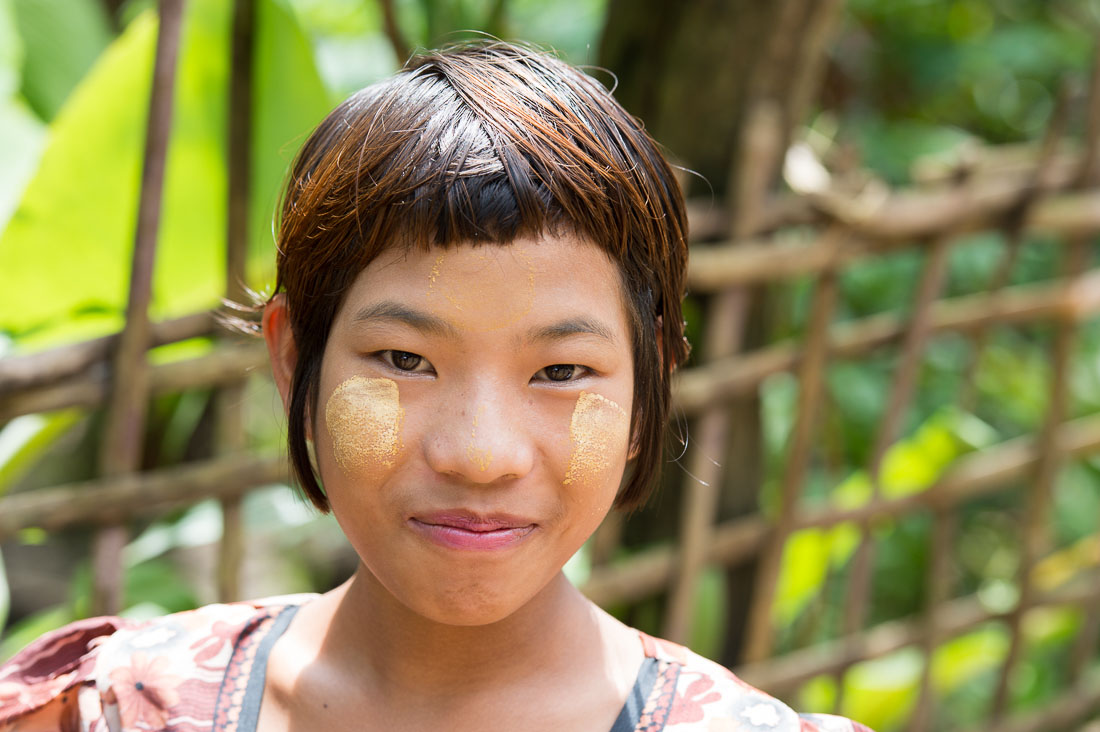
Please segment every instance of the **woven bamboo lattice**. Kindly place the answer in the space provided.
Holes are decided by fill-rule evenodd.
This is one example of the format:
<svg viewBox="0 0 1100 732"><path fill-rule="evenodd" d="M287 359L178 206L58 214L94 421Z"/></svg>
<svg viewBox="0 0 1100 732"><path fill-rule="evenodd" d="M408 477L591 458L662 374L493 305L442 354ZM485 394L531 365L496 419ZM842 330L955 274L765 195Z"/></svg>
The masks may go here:
<svg viewBox="0 0 1100 732"><path fill-rule="evenodd" d="M691 424L679 542L631 554L626 560L597 562L582 590L604 607L667 594L665 634L681 642L690 635L693 599L704 570L757 560L742 678L781 695L818 675L841 675L855 664L912 646L929 659L941 643L988 622L1002 622L1011 640L983 730L1044 730L1074 727L1100 710L1100 680L1091 671L1100 634L1100 556L1088 568L1053 585L1036 570L1051 550L1048 539L1051 489L1064 462L1100 453L1100 413L1069 418L1070 373L1081 325L1100 312L1100 269L1089 267L1100 226L1100 189L1097 185L1100 96L1094 74L1079 144L1063 145L1067 105L1059 106L1043 146L1021 159L993 156L907 191L827 188L764 198L751 224L727 221L720 207L691 207L694 238L727 243L694 244L689 271L690 290L706 302L703 360L679 373L674 392L676 408ZM150 324L147 315L165 152L171 127L171 94L182 2L166 0L162 8L127 324L122 333L0 363L0 425L20 415L70 408L106 409L99 479L24 492L0 498L0 542L31 526L54 532L89 523L98 527L94 556L97 610L118 609L126 523L210 498L221 500L226 519L217 580L221 597L236 598L241 557L240 498L253 488L288 479L284 455L255 455L244 445L240 408L245 380L267 374L264 346L223 333L210 313ZM1025 328L1040 324L1053 329L1048 402L1042 429L960 457L928 489L901 496L883 496L877 475L889 447L902 437L930 340L951 332L969 341L976 364L993 328ZM885 353L895 357L892 384L866 468L872 484L868 502L847 508L808 508L803 495L827 401L825 376L830 363ZM757 393L767 379L786 372L798 380L797 414L789 438L776 512L716 521L725 464L720 457L729 437L728 401ZM859 539L848 568L844 627L834 640L776 655L772 611L785 543L796 530L855 526ZM1018 601L1008 610L992 611L976 596L955 596L949 576L959 511L966 503L1025 486L1019 533ZM876 525L917 515L933 521L924 613L868 627L866 616L872 588ZM138 471L145 405L156 394L218 388L216 457L150 473ZM1050 606L1079 606L1085 619L1074 639L1062 697L1025 717L1008 715L1011 677L1020 658L1028 612ZM236 3L230 111L227 298L240 301L249 162L251 10L247 2ZM851 266L905 250L917 250L924 264L907 309L845 321L837 318L840 279ZM741 350L737 336L751 288L777 287L800 279L812 282L808 321L798 337ZM949 255L960 239L979 231L999 232L1005 241L1002 264L987 291L942 297ZM1044 283L1008 284L1022 240L1039 231L1062 249L1061 275ZM211 353L185 361L152 366L145 355L153 347L202 336L218 340ZM934 729L936 700L927 661L910 730ZM966 392L957 398L964 406L973 400L972 368ZM597 540L616 542L613 523Z"/></svg>

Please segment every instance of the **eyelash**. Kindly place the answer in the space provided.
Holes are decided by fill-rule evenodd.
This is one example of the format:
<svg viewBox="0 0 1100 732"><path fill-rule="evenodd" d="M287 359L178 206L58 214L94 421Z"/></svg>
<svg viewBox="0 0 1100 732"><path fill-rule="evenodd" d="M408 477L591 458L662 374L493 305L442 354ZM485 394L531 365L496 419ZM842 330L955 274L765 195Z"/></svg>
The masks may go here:
<svg viewBox="0 0 1100 732"><path fill-rule="evenodd" d="M563 384L568 384L576 381L592 373L591 369L579 364L553 364L539 370L535 376L544 375L544 378L538 380L550 383ZM557 380L549 378L549 370L559 367L564 367L572 369L571 378Z"/></svg>
<svg viewBox="0 0 1100 732"><path fill-rule="evenodd" d="M417 373L434 373L434 369L426 359L418 354L394 349L383 350L374 354L390 367L398 372L410 374ZM539 370L531 380L544 381L549 383L564 384L574 382L592 373L591 369L580 364L571 364L559 363L550 365ZM563 367L571 369L570 378L562 379L554 379L550 378L549 370ZM407 356L418 359L415 365L410 368L402 368L396 364L396 357L403 358ZM417 368L423 364L427 364L429 371L418 371ZM544 378L538 378L541 374Z"/></svg>
<svg viewBox="0 0 1100 732"><path fill-rule="evenodd" d="M410 352L392 349L382 351L378 351L375 355L390 367L402 373L434 373L434 367L423 357L418 354ZM402 357L408 356L418 359L416 363L413 367L408 369L399 367L395 359L398 355ZM429 371L418 371L417 368L423 364L427 364Z"/></svg>

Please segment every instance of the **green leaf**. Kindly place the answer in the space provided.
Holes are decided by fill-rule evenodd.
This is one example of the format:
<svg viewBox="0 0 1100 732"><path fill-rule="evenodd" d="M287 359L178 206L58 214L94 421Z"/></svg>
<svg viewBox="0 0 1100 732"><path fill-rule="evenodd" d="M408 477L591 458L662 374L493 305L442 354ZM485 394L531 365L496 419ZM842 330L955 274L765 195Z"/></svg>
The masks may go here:
<svg viewBox="0 0 1100 732"><path fill-rule="evenodd" d="M988 624L977 630L952 639L939 646L933 655L932 668L932 679L938 693L949 693L958 689L977 677L1001 666L1008 647L1008 639L1003 627L992 624Z"/></svg>
<svg viewBox="0 0 1100 732"><path fill-rule="evenodd" d="M166 521L155 523L127 545L124 554L126 564L131 567L135 567L151 560L161 557L165 552L183 547L193 547L216 543L222 537L222 517L218 502L208 499L190 507L181 517L173 521Z"/></svg>
<svg viewBox="0 0 1100 732"><path fill-rule="evenodd" d="M1024 617L1023 630L1029 646L1040 647L1057 647L1073 641L1082 625L1081 609L1069 607L1037 607L1029 610Z"/></svg>
<svg viewBox="0 0 1100 732"><path fill-rule="evenodd" d="M854 665L844 677L844 702L842 706L843 714L877 730L900 729L916 704L923 661L920 649L906 648L892 654Z"/></svg>
<svg viewBox="0 0 1100 732"><path fill-rule="evenodd" d="M7 99L16 93L20 84L24 55L24 47L16 25L13 0L0 0L0 98Z"/></svg>
<svg viewBox="0 0 1100 732"><path fill-rule="evenodd" d="M4 227L14 210L25 186L32 176L44 144L44 126L18 94L21 81L25 49L16 24L13 0L0 0L0 159L5 162L0 168L0 231Z"/></svg>
<svg viewBox="0 0 1100 732"><path fill-rule="evenodd" d="M51 125L49 142L36 174L0 240L0 267L14 284L0 292L0 329L13 333L20 349L52 343L76 334L84 338L119 327L127 292L156 25L155 14L144 13L106 50ZM226 6L218 0L196 0L188 5L183 29L154 282L153 317L163 318L216 306L224 288L224 261L226 180L224 154L229 17ZM271 216L286 167L304 138L329 108L329 99L313 63L310 48L294 19L277 0L266 0L258 4L253 180L250 235L252 258L267 265L253 281L267 279L272 261Z"/></svg>
<svg viewBox="0 0 1100 732"><path fill-rule="evenodd" d="M93 0L14 0L15 18L25 55L22 78L22 92L40 118L47 121L53 119L70 93L111 40L111 34L102 4Z"/></svg>
<svg viewBox="0 0 1100 732"><path fill-rule="evenodd" d="M127 566L124 578L123 616L136 606L152 604L159 608L159 614L171 613L198 607L197 597L177 566L166 559L157 558ZM74 572L70 592L73 599L73 616L86 618L90 610L90 601L93 581L90 565L85 563ZM140 608L135 612L141 616Z"/></svg>
<svg viewBox="0 0 1100 732"><path fill-rule="evenodd" d="M59 437L65 434L83 417L79 410L71 409L44 415L26 415L13 419L0 429L0 496L4 495L14 484L28 473Z"/></svg>
<svg viewBox="0 0 1100 732"><path fill-rule="evenodd" d="M174 564L163 560L154 560L129 568L126 573L125 584L125 601L127 608L151 603L168 612L176 612L191 609L198 606L198 599L189 585Z"/></svg>
<svg viewBox="0 0 1100 732"><path fill-rule="evenodd" d="M19 336L78 317L74 311L87 304L99 305L96 316L119 311L126 288L126 268L135 212L143 113L137 101L146 98L156 19L148 14L137 20L107 49L51 125L49 140L37 173L26 189L22 202L0 238L0 271L5 272L8 286L0 290L0 328Z"/></svg>
<svg viewBox="0 0 1100 732"><path fill-rule="evenodd" d="M312 129L318 125L334 104L318 72L308 39L293 14L281 0L265 0L257 5L257 33L254 52L254 108L252 184L249 218L249 281L257 290L274 277L273 216L278 203L280 190L292 160Z"/></svg>
<svg viewBox="0 0 1100 732"><path fill-rule="evenodd" d="M879 490L884 498L893 498L927 490L959 456L974 449L992 444L998 436L995 430L975 416L952 407L947 407L935 413L919 426L913 435L892 445L883 457ZM862 536L854 523L846 522L829 529L807 529L793 532L785 545L773 611L776 621L784 626L791 623L820 592L830 568L844 566L858 546ZM873 486L866 471L856 471L831 491L830 502L835 508L850 509L865 505L872 498Z"/></svg>
<svg viewBox="0 0 1100 732"><path fill-rule="evenodd" d="M812 597L818 594L827 576L830 556L828 532L820 529L806 529L791 533L784 546L775 601L773 605L773 616L780 625L789 625Z"/></svg>
<svg viewBox="0 0 1100 732"><path fill-rule="evenodd" d="M838 691L838 685L835 677L830 675L824 675L815 677L803 685L798 692L798 710L805 712L813 712L826 713L835 708Z"/></svg>
<svg viewBox="0 0 1100 732"><path fill-rule="evenodd" d="M29 181L33 176L46 142L46 128L20 99L0 97L0 158L5 162L0 168L0 232L4 228L17 206ZM0 37L0 48L4 44Z"/></svg>

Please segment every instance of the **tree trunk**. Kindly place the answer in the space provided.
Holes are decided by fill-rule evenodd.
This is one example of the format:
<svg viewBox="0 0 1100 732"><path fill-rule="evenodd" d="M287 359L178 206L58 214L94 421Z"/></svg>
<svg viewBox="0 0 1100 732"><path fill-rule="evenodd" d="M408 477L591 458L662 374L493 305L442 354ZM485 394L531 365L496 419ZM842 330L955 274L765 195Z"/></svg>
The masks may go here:
<svg viewBox="0 0 1100 732"><path fill-rule="evenodd" d="M826 44L841 7L840 0L678 0L610 0L600 50L600 63L618 77L616 96L630 112L640 117L674 162L699 175L689 175L684 184L689 197L702 197L727 211L729 238L749 237L756 229L756 218L777 180L784 152L818 88ZM729 443L724 455L710 456L724 464L718 520L755 511L763 467L758 397L731 402L727 412ZM626 539L641 543L674 534L683 482L691 478L675 468L666 471L662 497L653 503L662 509L642 513L627 528ZM728 570L727 638L722 662L732 665L739 661L755 566L751 563ZM766 340L766 304L763 292L743 292L740 349L752 348ZM695 360L707 360L707 343L695 343ZM711 304L701 301L703 313Z"/></svg>

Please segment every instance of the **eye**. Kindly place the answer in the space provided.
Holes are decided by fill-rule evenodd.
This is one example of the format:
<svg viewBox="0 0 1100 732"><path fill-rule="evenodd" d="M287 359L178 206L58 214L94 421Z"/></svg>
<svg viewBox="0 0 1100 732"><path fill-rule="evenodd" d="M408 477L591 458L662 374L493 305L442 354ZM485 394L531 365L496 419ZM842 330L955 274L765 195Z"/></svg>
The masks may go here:
<svg viewBox="0 0 1100 732"><path fill-rule="evenodd" d="M557 382L564 382L572 380L583 367L573 364L556 364L545 367L535 377L541 377L548 381Z"/></svg>
<svg viewBox="0 0 1100 732"><path fill-rule="evenodd" d="M421 356L414 353L397 350L388 350L380 352L381 358L387 363L399 371L414 372L426 372L432 370L429 362Z"/></svg>

